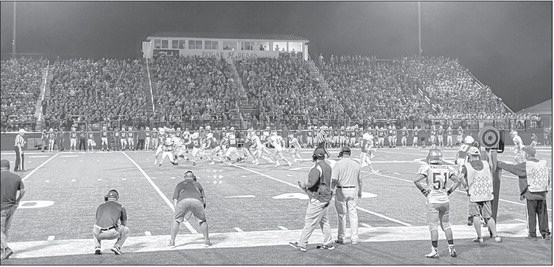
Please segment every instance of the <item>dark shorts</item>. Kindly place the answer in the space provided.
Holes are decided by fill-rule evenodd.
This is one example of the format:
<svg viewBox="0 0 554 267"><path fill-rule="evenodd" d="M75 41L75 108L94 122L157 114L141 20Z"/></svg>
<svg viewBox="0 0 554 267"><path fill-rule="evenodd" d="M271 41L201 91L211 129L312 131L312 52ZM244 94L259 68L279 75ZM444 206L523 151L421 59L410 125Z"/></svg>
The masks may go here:
<svg viewBox="0 0 554 267"><path fill-rule="evenodd" d="M186 214L190 212L200 221L206 221L205 213L203 204L200 200L192 198L185 198L187 199L180 200L177 204L175 208L175 212L174 217L175 221L179 222L183 222Z"/></svg>

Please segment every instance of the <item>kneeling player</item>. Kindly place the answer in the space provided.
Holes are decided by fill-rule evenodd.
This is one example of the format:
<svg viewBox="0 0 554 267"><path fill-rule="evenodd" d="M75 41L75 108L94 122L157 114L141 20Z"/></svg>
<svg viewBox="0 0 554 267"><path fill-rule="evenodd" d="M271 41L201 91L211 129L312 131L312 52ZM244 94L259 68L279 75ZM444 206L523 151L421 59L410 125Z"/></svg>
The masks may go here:
<svg viewBox="0 0 554 267"><path fill-rule="evenodd" d="M441 164L442 158L442 154L440 150L436 149L431 149L428 154L427 159L427 165L421 167L414 181L416 186L427 198L427 218L429 225L432 247L432 252L424 256L428 258L439 258L438 247L438 228L439 224L445 233L448 244L449 253L451 257L457 257L454 245L453 236L449 221L449 200L448 196L459 186L459 180L446 191L446 184L449 179L456 179L455 170L445 165ZM423 187L419 182L426 179L426 187Z"/></svg>

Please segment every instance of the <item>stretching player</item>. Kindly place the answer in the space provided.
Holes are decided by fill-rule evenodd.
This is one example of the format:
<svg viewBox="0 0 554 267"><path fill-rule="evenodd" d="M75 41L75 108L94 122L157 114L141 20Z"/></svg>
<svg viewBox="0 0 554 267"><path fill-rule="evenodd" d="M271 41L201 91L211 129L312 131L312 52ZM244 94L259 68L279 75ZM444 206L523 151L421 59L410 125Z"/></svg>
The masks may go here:
<svg viewBox="0 0 554 267"><path fill-rule="evenodd" d="M428 164L421 167L414 181L416 186L427 198L427 217L431 238L432 248L431 253L424 256L428 258L439 258L438 247L438 226L440 225L442 229L445 233L448 244L449 253L451 257L457 257L454 245L453 235L449 221L449 200L448 196L457 188L460 182L456 181L447 191L446 186L448 179L456 179L456 171L448 166L441 164L442 160L442 154L440 150L436 149L431 149L428 154L427 159ZM424 188L419 182L426 179L426 187Z"/></svg>

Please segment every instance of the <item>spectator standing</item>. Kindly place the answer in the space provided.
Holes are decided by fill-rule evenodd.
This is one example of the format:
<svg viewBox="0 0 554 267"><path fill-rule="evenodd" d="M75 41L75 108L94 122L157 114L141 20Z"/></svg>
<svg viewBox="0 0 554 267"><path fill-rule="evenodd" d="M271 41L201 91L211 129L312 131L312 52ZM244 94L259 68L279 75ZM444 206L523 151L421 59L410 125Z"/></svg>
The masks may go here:
<svg viewBox="0 0 554 267"><path fill-rule="evenodd" d="M308 179L307 183L298 182L299 186L308 194L309 198L308 206L306 211L305 220L305 224L298 242L288 242L291 246L301 251L306 252L309 238L315 229L320 226L324 236L324 240L321 246L317 246L318 249L334 250L332 235L328 217L328 209L332 196L332 192L330 188L332 169L325 161L326 151L322 148L316 148L311 158L316 162L308 174Z"/></svg>
<svg viewBox="0 0 554 267"><path fill-rule="evenodd" d="M545 239L551 239L551 233L549 229L548 220L547 199L546 195L551 184L551 178L548 169L546 160L538 160L536 157L536 150L532 147L525 147L521 150L525 153L526 161L516 164L509 164L498 160L498 168L505 170L518 176L519 177L520 199L526 199L529 236L529 238L537 238L536 232L537 218L538 216L539 230L541 236Z"/></svg>
<svg viewBox="0 0 554 267"><path fill-rule="evenodd" d="M23 137L26 132L24 129L20 129L15 139L15 146L16 160L15 162L14 171L20 171L24 172L25 171L24 164L24 155L23 148L26 142Z"/></svg>
<svg viewBox="0 0 554 267"><path fill-rule="evenodd" d="M351 234L351 241L353 245L358 244L359 240L358 231L358 225L357 202L362 196L362 182L361 167L359 163L351 159L351 151L349 147L343 147L339 153L339 158L343 158L334 165L331 178L331 186L332 190L336 189L335 205L338 217L338 231L336 243L344 245L345 241L346 219L349 219Z"/></svg>
<svg viewBox="0 0 554 267"><path fill-rule="evenodd" d="M95 254L99 255L102 254L101 247L101 240L107 240L118 239L111 250L114 254L119 255L123 254L120 249L131 232L127 226L127 213L126 209L122 204L118 203L119 195L118 191L112 188L104 198L104 203L98 206L96 213L96 222L93 227L93 236L95 243Z"/></svg>
<svg viewBox="0 0 554 267"><path fill-rule="evenodd" d="M25 193L25 188L20 176L10 172L10 164L8 160L0 160L0 188L1 196L0 200L1 214L0 213L1 221L1 259L4 260L9 258L13 253L12 249L10 249L7 242L9 236L8 233L15 211Z"/></svg>
<svg viewBox="0 0 554 267"><path fill-rule="evenodd" d="M57 133L57 139L56 141L58 146L58 150L60 151L64 151L64 144L63 146L64 140L64 130L62 126L61 127L60 125L59 130Z"/></svg>
<svg viewBox="0 0 554 267"><path fill-rule="evenodd" d="M41 134L42 148L41 150L43 153L45 148L48 144L48 134L46 130L47 129L43 129L43 130Z"/></svg>
<svg viewBox="0 0 554 267"><path fill-rule="evenodd" d="M206 197L203 188L199 182L198 184L196 177L192 171L187 171L184 175L185 180L179 183L175 188L173 198L175 210L174 219L171 230L171 238L168 246L175 246L175 240L181 224L184 220L185 215L190 212L196 217L199 222L204 238L204 245L207 247L211 246L212 244L209 238L208 227L205 213L206 201Z"/></svg>

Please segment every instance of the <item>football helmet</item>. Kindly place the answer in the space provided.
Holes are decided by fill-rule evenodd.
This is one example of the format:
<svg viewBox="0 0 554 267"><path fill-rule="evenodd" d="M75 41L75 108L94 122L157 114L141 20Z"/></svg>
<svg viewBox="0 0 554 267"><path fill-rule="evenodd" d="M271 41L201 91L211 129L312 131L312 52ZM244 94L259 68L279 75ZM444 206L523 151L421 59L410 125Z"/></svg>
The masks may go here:
<svg viewBox="0 0 554 267"><path fill-rule="evenodd" d="M438 149L430 149L427 156L427 160L429 164L438 164L441 162L442 158L442 152Z"/></svg>
<svg viewBox="0 0 554 267"><path fill-rule="evenodd" d="M474 138L471 136L466 136L464 140L464 143L469 144L471 144L475 142Z"/></svg>
<svg viewBox="0 0 554 267"><path fill-rule="evenodd" d="M468 149L467 153L468 155L479 156L480 154L480 152L478 148L476 147L472 147Z"/></svg>

